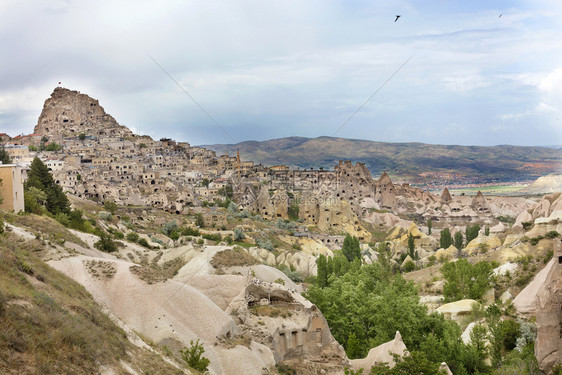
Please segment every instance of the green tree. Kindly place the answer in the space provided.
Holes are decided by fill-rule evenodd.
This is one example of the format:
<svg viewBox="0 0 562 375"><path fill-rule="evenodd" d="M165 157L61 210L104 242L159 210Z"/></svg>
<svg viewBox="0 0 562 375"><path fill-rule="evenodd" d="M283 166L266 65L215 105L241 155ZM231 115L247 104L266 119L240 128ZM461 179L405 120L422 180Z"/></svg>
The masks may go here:
<svg viewBox="0 0 562 375"><path fill-rule="evenodd" d="M359 340L356 337L355 333L351 333L348 338L346 348L346 353L348 357L348 358L353 359L360 358L362 353Z"/></svg>
<svg viewBox="0 0 562 375"><path fill-rule="evenodd" d="M355 258L361 259L361 253L359 241L354 235L353 237L348 234L347 233L343 243L342 250L342 254L346 257L349 262L352 262Z"/></svg>
<svg viewBox="0 0 562 375"><path fill-rule="evenodd" d="M470 243L471 241L477 237L480 230L480 226L477 224L471 225L473 226L468 225L465 230L466 244Z"/></svg>
<svg viewBox="0 0 562 375"><path fill-rule="evenodd" d="M391 368L387 363L378 363L373 366L371 370L371 375L446 375L444 371L439 371L439 364L430 361L422 351L414 351L408 354L407 354L402 357L398 355L394 354L395 365Z"/></svg>
<svg viewBox="0 0 562 375"><path fill-rule="evenodd" d="M199 213L195 215L195 225L198 227L202 228L206 225L205 224L202 214Z"/></svg>
<svg viewBox="0 0 562 375"><path fill-rule="evenodd" d="M104 201L103 205L105 209L106 210L112 214L115 214L117 209L117 204L114 202L110 200L106 200L108 201Z"/></svg>
<svg viewBox="0 0 562 375"><path fill-rule="evenodd" d="M460 231L456 231L454 237L454 246L459 250L461 250L463 247L463 236L461 232Z"/></svg>
<svg viewBox="0 0 562 375"><path fill-rule="evenodd" d="M440 247L446 249L451 246L451 245L453 242L450 232L448 228L444 228L440 233Z"/></svg>
<svg viewBox="0 0 562 375"><path fill-rule="evenodd" d="M201 356L204 352L204 348L202 342L201 344L198 338L196 342L190 341L190 346L180 351L182 358L188 365L194 369L199 371L204 372L208 370L208 366L210 362L208 358Z"/></svg>
<svg viewBox="0 0 562 375"><path fill-rule="evenodd" d="M483 233L487 236L489 236L490 232L490 227L488 226L485 227L485 233Z"/></svg>
<svg viewBox="0 0 562 375"><path fill-rule="evenodd" d="M1 164L9 164L11 163L11 159L9 154L7 152L4 147L1 147L0 150L0 160Z"/></svg>
<svg viewBox="0 0 562 375"><path fill-rule="evenodd" d="M78 137L78 139L82 141L86 139L86 134L84 133L80 133Z"/></svg>
<svg viewBox="0 0 562 375"><path fill-rule="evenodd" d="M412 259L416 259L415 254L415 238L411 232L408 237L408 246L409 254Z"/></svg>
<svg viewBox="0 0 562 375"><path fill-rule="evenodd" d="M428 234L431 235L432 231L432 220L430 219L427 220Z"/></svg>
<svg viewBox="0 0 562 375"><path fill-rule="evenodd" d="M24 194L29 194L30 188L34 187L42 191L46 194L46 198L45 207L51 214L55 215L60 212L66 213L70 213L70 204L65 194L60 186L54 182L53 178L46 165L37 157L35 157L30 167L27 180L25 184L25 189ZM31 212L31 208L26 207L26 211Z"/></svg>
<svg viewBox="0 0 562 375"><path fill-rule="evenodd" d="M99 238L99 239L95 244L94 242L94 247L95 247L100 250L106 252L113 252L117 251L117 247L115 243L111 238L111 236L105 232L101 232Z"/></svg>
<svg viewBox="0 0 562 375"><path fill-rule="evenodd" d="M203 186L208 188L209 184L210 184L210 180L208 178L204 178L201 183L202 185Z"/></svg>
<svg viewBox="0 0 562 375"><path fill-rule="evenodd" d="M484 293L490 286L490 279L492 272L492 267L489 262L483 261L477 263L473 265L465 259L459 259L458 261L445 263L441 269L445 282L443 286L443 294L447 302L455 301L466 298L475 299L480 299Z"/></svg>
<svg viewBox="0 0 562 375"><path fill-rule="evenodd" d="M317 267L317 282L319 286L319 287L323 288L327 286L328 284L328 276L327 263L326 256L322 254L318 256Z"/></svg>

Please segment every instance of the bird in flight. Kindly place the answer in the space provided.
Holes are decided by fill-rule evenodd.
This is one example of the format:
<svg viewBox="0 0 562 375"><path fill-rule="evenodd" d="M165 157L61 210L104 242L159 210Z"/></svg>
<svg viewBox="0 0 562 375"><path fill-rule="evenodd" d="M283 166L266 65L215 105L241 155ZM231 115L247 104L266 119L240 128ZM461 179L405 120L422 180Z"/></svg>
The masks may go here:
<svg viewBox="0 0 562 375"><path fill-rule="evenodd" d="M400 15L396 15L396 18L394 22L398 22L396 21L402 16Z"/></svg>
<svg viewBox="0 0 562 375"><path fill-rule="evenodd" d="M503 14L500 14L498 18L501 18Z"/></svg>

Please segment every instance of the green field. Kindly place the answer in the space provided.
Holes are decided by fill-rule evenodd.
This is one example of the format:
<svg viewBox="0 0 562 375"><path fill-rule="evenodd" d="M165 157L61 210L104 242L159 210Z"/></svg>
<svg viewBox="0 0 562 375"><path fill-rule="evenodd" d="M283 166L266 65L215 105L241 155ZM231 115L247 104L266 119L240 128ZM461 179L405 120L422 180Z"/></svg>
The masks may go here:
<svg viewBox="0 0 562 375"><path fill-rule="evenodd" d="M464 193L466 195L476 195L479 190L486 195L517 195L518 192L526 188L528 186L520 185L499 185L497 186L470 187L455 189L450 189L450 193L456 195L460 195Z"/></svg>

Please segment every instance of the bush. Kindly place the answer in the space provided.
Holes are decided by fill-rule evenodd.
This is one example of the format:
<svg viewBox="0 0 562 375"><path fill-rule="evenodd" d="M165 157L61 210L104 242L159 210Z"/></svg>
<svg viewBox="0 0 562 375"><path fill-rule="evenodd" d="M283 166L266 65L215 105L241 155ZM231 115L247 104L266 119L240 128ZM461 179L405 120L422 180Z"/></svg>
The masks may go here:
<svg viewBox="0 0 562 375"><path fill-rule="evenodd" d="M201 238L213 241L219 242L223 239L222 238L220 234L203 234Z"/></svg>
<svg viewBox="0 0 562 375"><path fill-rule="evenodd" d="M196 214L195 217L195 224L196 226L201 228L205 226L205 223L202 214Z"/></svg>
<svg viewBox="0 0 562 375"><path fill-rule="evenodd" d="M268 239L258 239L256 242L258 246L262 248L270 251L274 251L274 247L272 242Z"/></svg>
<svg viewBox="0 0 562 375"><path fill-rule="evenodd" d="M150 249L151 247L148 243L146 239L144 238L139 238L138 243L138 244L142 246Z"/></svg>
<svg viewBox="0 0 562 375"><path fill-rule="evenodd" d="M200 233L198 229L196 228L187 227L185 228L181 228L180 230L182 235L187 236L200 236Z"/></svg>
<svg viewBox="0 0 562 375"><path fill-rule="evenodd" d="M6 310L7 304L6 299L1 291L0 292L0 318L4 316Z"/></svg>
<svg viewBox="0 0 562 375"><path fill-rule="evenodd" d="M553 230L554 231L550 231L545 234L545 237L551 239L561 236L560 235L558 232Z"/></svg>
<svg viewBox="0 0 562 375"><path fill-rule="evenodd" d="M456 301L465 298L476 299L480 299L484 293L490 286L490 277L492 273L492 267L489 262L483 261L477 263L473 265L469 263L466 259L461 259L456 262L447 263L440 268L446 282L443 287L443 292L446 302Z"/></svg>
<svg viewBox="0 0 562 375"><path fill-rule="evenodd" d="M135 243L139 241L139 235L137 233L133 232L129 232L126 236L126 239L131 242L135 242Z"/></svg>
<svg viewBox="0 0 562 375"><path fill-rule="evenodd" d="M210 362L208 358L201 356L204 352L203 344L199 342L199 339L194 343L192 339L190 342L190 347L180 351L182 358L188 365L194 369L199 371L204 372L208 370L208 366Z"/></svg>
<svg viewBox="0 0 562 375"><path fill-rule="evenodd" d="M410 272L414 270L415 270L416 266L414 262L411 260L410 260L404 264L404 271L406 272Z"/></svg>
<svg viewBox="0 0 562 375"><path fill-rule="evenodd" d="M115 214L115 213L117 209L117 204L112 201L105 201L103 205L105 209L106 210L110 212L111 214Z"/></svg>
<svg viewBox="0 0 562 375"><path fill-rule="evenodd" d="M171 221L164 224L161 230L161 232L167 236L171 236L170 235L173 231L177 231L178 227L178 225L176 221L174 220Z"/></svg>
<svg viewBox="0 0 562 375"><path fill-rule="evenodd" d="M100 235L99 239L100 238L95 244L94 242L94 247L95 247L100 250L106 252L113 252L117 251L117 247L116 245L108 234L104 232L103 232Z"/></svg>
<svg viewBox="0 0 562 375"><path fill-rule="evenodd" d="M4 225L5 225L2 219L0 219L0 234L4 233Z"/></svg>
<svg viewBox="0 0 562 375"><path fill-rule="evenodd" d="M235 241L239 241L244 240L246 236L245 235L242 230L242 229L239 228L235 228L234 231L234 239Z"/></svg>
<svg viewBox="0 0 562 375"><path fill-rule="evenodd" d="M297 226L294 222L286 221L280 218L279 218L276 223L276 227L280 229L287 230L295 230Z"/></svg>
<svg viewBox="0 0 562 375"><path fill-rule="evenodd" d="M107 211L101 211L98 213L98 217L103 220L110 221L112 221L113 217L111 213Z"/></svg>

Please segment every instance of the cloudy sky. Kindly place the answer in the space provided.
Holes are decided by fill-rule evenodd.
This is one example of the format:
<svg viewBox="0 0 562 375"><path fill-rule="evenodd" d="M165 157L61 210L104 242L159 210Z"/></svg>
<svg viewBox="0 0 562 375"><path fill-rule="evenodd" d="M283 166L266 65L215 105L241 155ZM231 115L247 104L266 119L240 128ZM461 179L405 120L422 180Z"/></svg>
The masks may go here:
<svg viewBox="0 0 562 375"><path fill-rule="evenodd" d="M562 145L562 0L469 0L385 0L345 1L319 0L155 1L1 0L0 9L0 131L13 135L32 132L43 104L60 80L63 86L93 96L117 121L139 133L159 138L164 136L197 144L269 139L287 136L331 136L393 75L392 79L338 132L337 136L383 141L475 145ZM150 57L154 60L196 100L219 125L213 122Z"/></svg>

